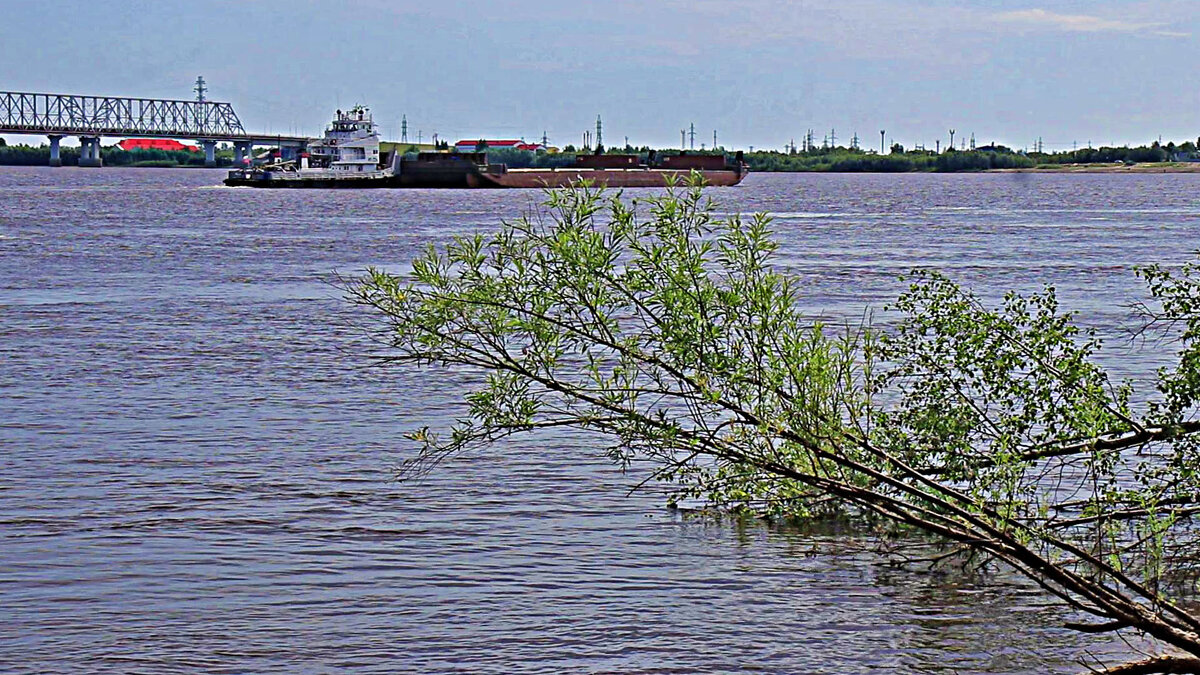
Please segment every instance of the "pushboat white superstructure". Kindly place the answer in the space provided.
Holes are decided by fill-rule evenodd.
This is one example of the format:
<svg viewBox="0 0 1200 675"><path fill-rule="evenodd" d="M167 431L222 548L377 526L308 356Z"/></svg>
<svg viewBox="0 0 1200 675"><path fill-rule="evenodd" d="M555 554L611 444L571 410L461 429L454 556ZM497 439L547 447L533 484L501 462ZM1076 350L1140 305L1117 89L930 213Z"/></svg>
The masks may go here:
<svg viewBox="0 0 1200 675"><path fill-rule="evenodd" d="M338 110L335 120L326 128L323 138L308 144L308 158L301 157L300 172L302 176L314 178L356 176L379 173L380 145L378 132L368 108L358 105L347 111Z"/></svg>

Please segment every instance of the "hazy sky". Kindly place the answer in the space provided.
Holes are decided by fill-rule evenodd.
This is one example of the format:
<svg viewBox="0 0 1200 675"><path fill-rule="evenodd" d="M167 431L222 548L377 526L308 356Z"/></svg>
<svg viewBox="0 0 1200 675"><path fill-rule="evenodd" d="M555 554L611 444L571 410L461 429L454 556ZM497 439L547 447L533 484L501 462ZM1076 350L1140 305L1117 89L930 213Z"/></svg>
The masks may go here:
<svg viewBox="0 0 1200 675"><path fill-rule="evenodd" d="M880 128L905 145L946 139L949 127L965 138L1027 146L1041 135L1048 150L1092 144L1194 139L1200 134L1200 2L1193 0L1122 1L780 0L498 0L489 2L376 0L219 2L202 0L137 2L0 0L0 90L190 98L195 75L204 74L213 100L231 100L248 130L317 133L337 107L368 103L389 137L398 136L400 115L407 115L412 141L421 130L425 138L540 137L544 130L555 144L576 143L602 114L606 143L679 144L679 130L694 122L699 143L711 144L714 128L722 146L780 147L812 127L818 141L833 128L842 144L857 132L867 147L878 147Z"/></svg>

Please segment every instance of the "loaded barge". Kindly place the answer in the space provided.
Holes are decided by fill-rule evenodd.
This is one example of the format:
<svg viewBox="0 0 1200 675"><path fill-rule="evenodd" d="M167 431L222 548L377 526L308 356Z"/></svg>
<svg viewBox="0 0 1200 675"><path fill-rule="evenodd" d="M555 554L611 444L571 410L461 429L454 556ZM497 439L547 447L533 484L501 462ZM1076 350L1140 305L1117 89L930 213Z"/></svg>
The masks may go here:
<svg viewBox="0 0 1200 675"><path fill-rule="evenodd" d="M314 140L298 160L279 161L231 170L224 181L225 185L264 188L546 188L569 187L585 181L597 187L663 187L683 181L697 173L708 186L731 186L740 183L748 171L740 151L731 162L721 155L689 155L685 153L657 158L652 151L644 164L638 155L579 155L572 166L552 168L509 168L505 165L489 163L486 152L421 152L413 159L405 159L397 152L381 155L377 128L366 108L358 106L349 111L340 111L321 139Z"/></svg>
<svg viewBox="0 0 1200 675"><path fill-rule="evenodd" d="M577 156L574 165L569 167L542 169L509 169L503 165L489 165L474 178L477 183L474 187L520 188L566 187L586 181L595 186L610 187L664 187L670 184L681 182L695 172L702 177L707 186L731 186L739 184L748 171L740 151L732 163L720 155L680 155L664 156L657 162L652 151L648 163L642 164L638 155L618 155L614 154Z"/></svg>

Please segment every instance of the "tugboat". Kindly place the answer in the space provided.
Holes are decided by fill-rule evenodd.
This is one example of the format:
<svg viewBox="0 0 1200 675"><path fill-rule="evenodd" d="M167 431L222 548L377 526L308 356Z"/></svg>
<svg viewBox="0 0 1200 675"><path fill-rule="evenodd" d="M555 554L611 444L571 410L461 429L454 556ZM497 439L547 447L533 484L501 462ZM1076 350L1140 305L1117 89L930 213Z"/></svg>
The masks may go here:
<svg viewBox="0 0 1200 675"><path fill-rule="evenodd" d="M264 188L541 188L570 187L585 182L600 187L666 187L697 173L708 186L729 186L738 184L749 171L739 151L731 162L723 155L690 155L685 153L657 158L652 151L644 164L638 155L579 155L572 166L543 169L510 169L506 165L489 163L487 152L420 152L415 159L405 159L397 149L386 161L381 157L378 131L367 108L356 106L348 111L339 111L321 139L314 139L297 160L280 160L262 165L237 168L229 172L224 185Z"/></svg>
<svg viewBox="0 0 1200 675"><path fill-rule="evenodd" d="M356 106L347 111L338 110L335 118L326 130L323 137L310 143L307 152L301 153L298 160L278 161L264 165L233 169L224 181L225 185L270 188L345 188L398 187L394 169L380 166L380 147L378 131L368 109L363 106Z"/></svg>

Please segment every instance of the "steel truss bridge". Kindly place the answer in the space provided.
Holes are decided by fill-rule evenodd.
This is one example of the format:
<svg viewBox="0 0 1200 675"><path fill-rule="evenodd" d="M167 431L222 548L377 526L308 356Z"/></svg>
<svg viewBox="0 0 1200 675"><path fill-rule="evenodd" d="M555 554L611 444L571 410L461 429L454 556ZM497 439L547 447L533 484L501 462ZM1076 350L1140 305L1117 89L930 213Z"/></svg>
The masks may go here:
<svg viewBox="0 0 1200 675"><path fill-rule="evenodd" d="M248 133L230 103L202 100L180 100L15 92L0 92L0 133L45 135L50 138L52 151L51 164L57 163L59 140L64 136L80 136L82 146L81 165L99 165L99 138L106 136L186 139L200 141L204 146L209 163L213 163L213 149L217 141L234 142L240 158L249 152L250 146L268 144L296 148L303 147L309 139L305 137Z"/></svg>

